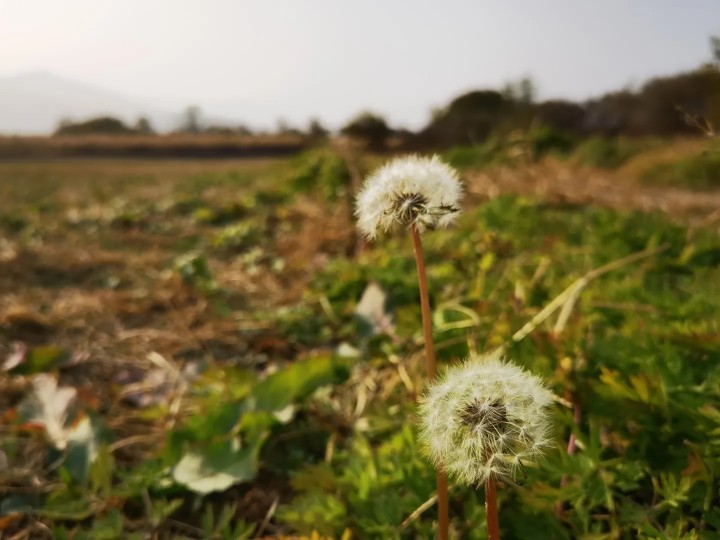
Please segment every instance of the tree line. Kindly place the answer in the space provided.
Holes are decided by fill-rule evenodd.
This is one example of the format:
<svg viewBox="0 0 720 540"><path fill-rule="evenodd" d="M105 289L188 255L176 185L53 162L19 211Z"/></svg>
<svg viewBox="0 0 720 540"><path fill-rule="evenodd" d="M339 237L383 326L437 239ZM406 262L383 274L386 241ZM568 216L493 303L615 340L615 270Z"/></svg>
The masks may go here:
<svg viewBox="0 0 720 540"><path fill-rule="evenodd" d="M372 149L383 150L393 138L406 148L446 147L479 143L494 135L503 135L515 130L541 125L573 137L603 136L608 137L623 135L633 137L713 134L720 121L720 38L714 37L711 41L712 61L694 70L672 76L653 78L637 89L623 89L607 93L597 98L579 102L561 99L536 101L533 81L524 78L501 89L478 89L456 97L445 106L434 110L427 125L415 132L391 127L382 115L367 111L355 116L339 130L340 134L359 139ZM151 134L155 132L147 118L140 118L133 127L116 118L104 117L81 122L62 121L55 135L99 134ZM253 135L257 133L245 125L228 126L208 125L202 121L200 108L193 106L187 108L176 133L198 134L203 133ZM280 120L273 134L302 136L312 139L322 139L331 133L316 119L312 119L305 129L295 128Z"/></svg>

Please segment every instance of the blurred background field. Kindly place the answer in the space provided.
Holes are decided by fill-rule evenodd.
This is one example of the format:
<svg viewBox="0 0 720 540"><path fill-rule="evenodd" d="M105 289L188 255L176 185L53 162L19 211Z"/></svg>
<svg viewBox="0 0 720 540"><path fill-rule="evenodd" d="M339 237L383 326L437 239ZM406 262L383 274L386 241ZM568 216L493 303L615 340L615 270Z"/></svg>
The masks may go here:
<svg viewBox="0 0 720 540"><path fill-rule="evenodd" d="M383 158L359 153L345 142L308 151L292 159L197 161L98 160L0 163L3 206L0 258L3 437L3 528L39 536L104 538L141 537L236 538L294 532L338 537L426 537L432 534L432 511L402 527L402 523L433 494L433 473L419 455L412 426L414 398L422 387L422 346L411 254L403 237L371 248L356 236L352 215L353 175L375 166ZM660 164L639 154L615 170L586 165L579 154L462 169L469 200L458 230L427 236L438 351L443 361L499 346L574 280L607 263L649 249L649 257L590 282L561 329L554 317L511 349L514 358L551 380L557 392L576 392L585 417L577 432L583 450L571 458L559 449L572 414L558 406L558 448L524 485L504 488L502 506L510 537L522 538L540 528L554 537L635 530L652 537L714 527L717 391L719 274L718 191L702 191L688 178L649 189L644 178ZM476 494L453 490L454 528L464 537L482 537L483 505ZM712 141L657 142L649 152L681 161L716 149ZM379 299L359 301L371 282L390 297L391 309ZM568 503L563 519L554 519L553 506L560 499ZM72 402L63 402L61 391L71 391ZM563 474L572 480L561 489Z"/></svg>
<svg viewBox="0 0 720 540"><path fill-rule="evenodd" d="M218 110L168 103L182 112L171 119L77 84L41 94L37 88L60 88L57 78L38 74L0 78L0 330L0 539L433 538L436 533L435 477L416 440L415 404L426 380L417 285L410 239L401 233L369 245L355 229L354 199L364 177L392 156L410 153L437 154L459 170L466 194L457 227L424 235L435 338L441 365L504 346L515 361L546 379L556 395L554 444L540 467L526 467L521 479L498 490L503 538L720 539L720 139L720 41L699 36L703 53L689 64L673 64L630 85L557 98L525 76L454 87L424 121L405 121L399 101L383 115L358 98L344 117L320 84L309 87L327 107L328 115L279 121L272 127L222 117ZM451 485L452 538L479 539L487 537L482 491ZM615 11L608 21L626 46L642 23ZM549 66L574 66L576 52L538 66L538 80L549 81ZM678 25L709 19L711 3L699 2ZM283 114L277 82L270 78L264 85L276 115ZM340 7L312 15L287 4L288 13L322 22ZM264 55L272 73L283 70L271 46ZM648 47L636 52L652 58L678 52ZM46 119L58 102L65 102L69 116ZM318 32L352 32L339 24L319 27ZM577 436L577 452L567 454L569 435ZM336 41L349 57L365 54ZM19 122L22 106L38 113ZM285 11L268 19L287 26ZM75 108L79 102L106 104L99 108ZM459 62L457 72L483 71ZM612 54L610 33L600 39ZM92 6L88 20L103 22ZM313 61L330 60L315 50Z"/></svg>

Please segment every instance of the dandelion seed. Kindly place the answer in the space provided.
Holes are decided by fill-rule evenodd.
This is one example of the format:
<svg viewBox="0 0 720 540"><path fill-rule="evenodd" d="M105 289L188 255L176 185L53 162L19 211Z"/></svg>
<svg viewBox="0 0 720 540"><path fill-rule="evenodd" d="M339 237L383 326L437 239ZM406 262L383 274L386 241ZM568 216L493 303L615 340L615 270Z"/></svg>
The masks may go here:
<svg viewBox="0 0 720 540"><path fill-rule="evenodd" d="M479 485L489 479L502 479L514 481L518 470L524 474L524 467L537 459L548 444L549 422L548 408L552 401L552 395L538 378L519 367L496 356L472 357L462 364L452 367L430 387L420 403L421 437L427 453L435 463L441 463L448 474L467 484Z"/></svg>
<svg viewBox="0 0 720 540"><path fill-rule="evenodd" d="M414 156L409 156L394 160L379 169L366 180L356 200L356 213L360 230L370 239L376 238L380 233L389 231L396 226L410 226L415 224L420 231L448 226L454 220L459 211L459 202L462 192L462 188L458 180L458 173L436 156L429 158Z"/></svg>

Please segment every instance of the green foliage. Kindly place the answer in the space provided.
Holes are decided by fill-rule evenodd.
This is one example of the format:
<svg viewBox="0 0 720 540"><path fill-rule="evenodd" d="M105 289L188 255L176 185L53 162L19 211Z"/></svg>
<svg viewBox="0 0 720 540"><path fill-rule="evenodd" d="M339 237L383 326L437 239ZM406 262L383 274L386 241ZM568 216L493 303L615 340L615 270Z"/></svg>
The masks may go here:
<svg viewBox="0 0 720 540"><path fill-rule="evenodd" d="M292 420L295 405L323 386L342 383L349 375L347 362L331 357L319 357L295 362L258 382L251 372L237 372L233 378L240 387L234 389L234 399L228 401L224 387L197 395L197 407L210 412L201 418L190 419L184 426L170 433L168 440L167 459L175 463L171 474L173 481L196 493L203 494L225 490L235 484L252 480L257 475L259 452L273 429Z"/></svg>
<svg viewBox="0 0 720 540"><path fill-rule="evenodd" d="M460 146L452 148L443 153L443 159L455 167L460 169L479 168L495 164L502 164L507 161L507 157L502 149L498 140L492 138L482 144L471 146Z"/></svg>
<svg viewBox="0 0 720 540"><path fill-rule="evenodd" d="M369 112L363 112L350 121L341 129L341 133L354 138L366 144L369 149L378 150L382 150L386 142L392 131L388 126L384 118L376 114Z"/></svg>
<svg viewBox="0 0 720 540"><path fill-rule="evenodd" d="M333 323L316 303L286 307L256 315L260 320L269 321L276 325L284 337L290 343L305 346L315 346L321 343L325 343L333 337Z"/></svg>
<svg viewBox="0 0 720 540"><path fill-rule="evenodd" d="M173 263L173 268L182 278L186 284L194 286L201 290L209 292L216 290L217 287L205 256L199 252L193 251L179 256Z"/></svg>
<svg viewBox="0 0 720 540"><path fill-rule="evenodd" d="M332 467L321 465L309 465L294 476L292 484L298 495L279 512L279 517L299 532L306 533L316 530L320 533L338 537L347 526L362 538L400 538L400 525L406 517L433 494L435 474L421 458L418 445L411 428L407 425L375 447L361 434L356 435L347 449L335 461ZM424 537L430 534L432 529L426 524L417 523L410 529Z"/></svg>
<svg viewBox="0 0 720 540"><path fill-rule="evenodd" d="M720 245L710 232L696 231L692 234L659 216L635 212L622 214L598 208L577 209L541 204L515 197L500 197L462 217L455 233L427 235L426 242L431 295L435 296L435 338L444 361L464 355L470 345L487 351L504 342L565 287L594 268L645 249L663 249L655 255L590 282L561 336L550 337L554 318L509 350L512 358L549 379L558 393L568 390L577 395L584 417L576 432L581 450L572 458L560 451L572 427L571 417L560 407L558 411L557 449L549 453L545 466L530 469L523 487L504 486L501 522L506 538L527 538L531 531L547 531L546 538L572 538L624 531L673 538L710 519L710 506L719 502L713 487L720 418L720 350L716 309L720 302ZM402 534L398 525L434 491L431 476L415 488L409 478L422 478L424 465L410 431L401 437L393 427L373 440L357 434L327 469L308 466L307 476L318 480L313 485L296 477L297 498L278 515L296 530L309 532L311 525L301 516L312 516L326 534L337 534L348 526L361 537L430 536L431 510ZM327 266L314 283L316 294L326 295L337 316L350 320L354 303L369 279L377 280L389 293L398 326L412 332L420 319L408 242L399 237L379 244L358 261L337 261ZM453 493L454 522L467 538L483 538L481 501L457 489ZM412 418L407 402L397 395L372 412L369 422L379 426L393 417L393 407L399 406L402 419ZM562 500L567 510L561 521L554 519L554 505ZM396 459L412 471L404 476L390 466ZM464 345L443 346L459 339Z"/></svg>
<svg viewBox="0 0 720 540"><path fill-rule="evenodd" d="M294 402L304 399L316 389L323 386L337 383L346 379L349 375L347 364L333 357L327 357L301 361L297 361L255 385L251 393L251 400L253 408L260 411L277 412L281 411Z"/></svg>
<svg viewBox="0 0 720 540"><path fill-rule="evenodd" d="M246 249L256 245L261 241L263 230L251 221L245 221L226 226L217 234L213 240L213 246L221 248L228 249L232 248L237 249Z"/></svg>
<svg viewBox="0 0 720 540"><path fill-rule="evenodd" d="M8 233L13 233L17 234L24 230L28 225L27 220L17 215L8 214L3 212L0 216L0 227Z"/></svg>
<svg viewBox="0 0 720 540"><path fill-rule="evenodd" d="M58 136L77 135L93 135L97 134L112 135L119 135L135 133L133 129L125 125L121 120L111 117L98 117L82 122L62 121L54 135Z"/></svg>
<svg viewBox="0 0 720 540"><path fill-rule="evenodd" d="M540 127L530 130L528 136L528 140L533 158L537 159L548 154L565 155L572 151L576 144L575 138L569 134L547 125L541 125Z"/></svg>
<svg viewBox="0 0 720 540"><path fill-rule="evenodd" d="M294 193L312 193L329 201L333 201L346 195L350 180L350 176L343 159L336 154L324 149L319 149L303 153L296 158L296 164L290 176L287 180L287 184Z"/></svg>
<svg viewBox="0 0 720 540"><path fill-rule="evenodd" d="M172 479L177 483L198 494L207 494L213 492L226 490L235 484L252 480L255 476L258 465L258 454L265 437L261 435L243 445L239 438L235 438L204 446L200 449L187 451L173 468L172 473Z"/></svg>
<svg viewBox="0 0 720 540"><path fill-rule="evenodd" d="M504 136L490 136L484 142L471 146L460 146L452 148L443 153L443 157L451 164L459 169L476 168L481 168L494 165L508 165L525 163L529 161L536 160L548 155L566 156L574 147L577 142L571 135L546 125L524 131L516 131Z"/></svg>
<svg viewBox="0 0 720 540"><path fill-rule="evenodd" d="M120 483L115 483L115 461L106 446L101 447L83 479L76 480L72 473L64 473L65 487L52 493L36 510L48 519L69 522L81 522L95 515L90 529L60 526L56 527L56 535L79 534L84 538L117 538L124 529L122 514L113 510L106 516L98 515L93 502L102 499L147 497L148 490L167 492L176 486L202 496L226 490L234 485L252 481L258 473L260 452L271 434L280 435L283 427L291 423L297 407L321 387L340 384L350 375L347 361L331 357L318 357L297 361L261 380L252 372L238 369L206 372L193 391L191 399L198 410L205 411L203 415L191 417L168 433L167 442L158 461L150 461L122 474ZM256 526L236 518L231 506L225 507L218 516L208 504L202 519L203 538L250 538ZM156 527L180 507L182 499L167 500L156 499L151 513ZM38 501L6 500L0 509L4 515L34 506ZM73 443L65 460L69 472L73 456Z"/></svg>
<svg viewBox="0 0 720 540"><path fill-rule="evenodd" d="M240 218L246 217L248 213L248 209L242 204L238 202L233 202L218 208L212 208L203 206L198 208L193 212L193 216L196 221L213 225L222 225L230 223Z"/></svg>
<svg viewBox="0 0 720 540"><path fill-rule="evenodd" d="M657 141L646 139L633 139L626 137L621 136L612 138L598 137L592 137L581 143L576 152L578 158L581 163L592 166L609 169L617 168L633 157L646 150L653 148L659 144Z"/></svg>
<svg viewBox="0 0 720 540"><path fill-rule="evenodd" d="M294 531L309 533L316 531L328 535L336 535L342 530L347 518L346 508L335 494L317 490L297 496L292 503L282 508L279 513L279 519L288 524Z"/></svg>
<svg viewBox="0 0 720 540"><path fill-rule="evenodd" d="M212 506L208 505L202 521L203 538L210 540L243 540L252 538L257 526L245 522L236 518L234 508L230 505L223 507L217 518Z"/></svg>
<svg viewBox="0 0 720 540"><path fill-rule="evenodd" d="M648 185L680 187L700 190L720 187L720 147L715 146L710 149L689 157L684 158L668 163L659 163L646 170L642 175L642 181Z"/></svg>
<svg viewBox="0 0 720 540"><path fill-rule="evenodd" d="M491 134L499 130L503 122L510 118L515 118L513 113L517 107L511 96L506 96L494 90L475 90L462 95L456 98L444 108L434 111L432 120L418 136L425 142L439 147L475 145L485 143Z"/></svg>
<svg viewBox="0 0 720 540"><path fill-rule="evenodd" d="M69 360L69 356L68 352L56 346L50 345L34 347L26 351L19 351L22 356L22 362L18 362L18 365L8 366L6 369L12 373L23 374L34 374L49 371L61 365Z"/></svg>

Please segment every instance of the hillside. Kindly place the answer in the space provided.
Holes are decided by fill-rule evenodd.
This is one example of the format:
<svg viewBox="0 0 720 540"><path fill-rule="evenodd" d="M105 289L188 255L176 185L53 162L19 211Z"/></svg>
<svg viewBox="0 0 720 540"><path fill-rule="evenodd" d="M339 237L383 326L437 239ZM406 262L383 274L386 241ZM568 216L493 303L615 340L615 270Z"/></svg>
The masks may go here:
<svg viewBox="0 0 720 540"><path fill-rule="evenodd" d="M44 72L35 72L9 77L0 77L0 133L25 134L48 134L56 128L62 118L82 118L107 115L117 116L132 123L140 116L148 116L152 123L162 129L169 129L177 123L177 115L165 112L139 100L81 82Z"/></svg>

